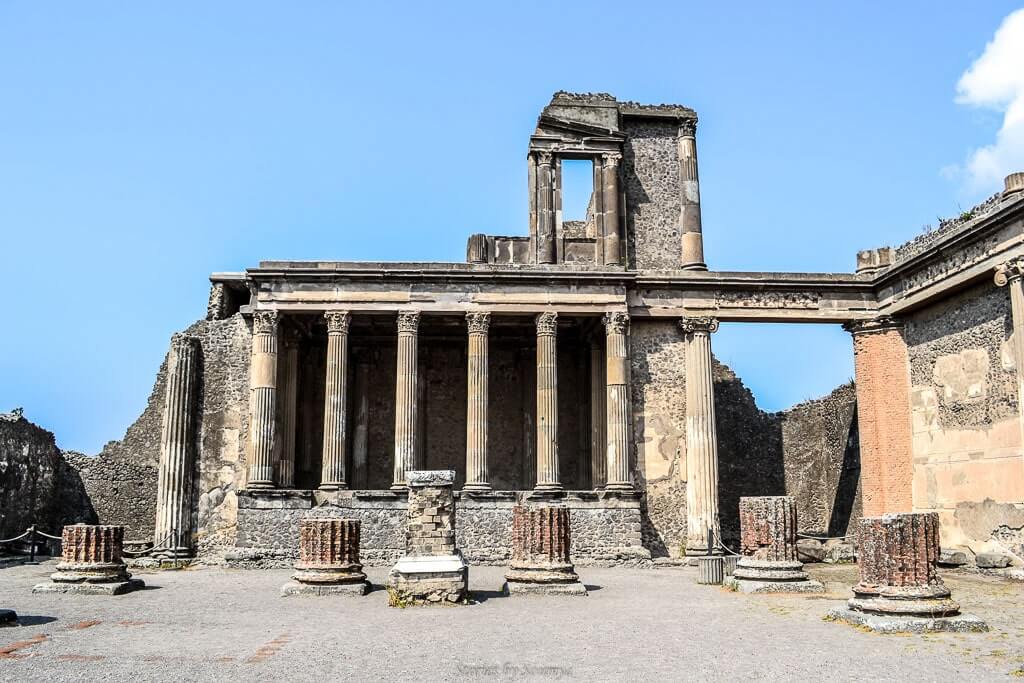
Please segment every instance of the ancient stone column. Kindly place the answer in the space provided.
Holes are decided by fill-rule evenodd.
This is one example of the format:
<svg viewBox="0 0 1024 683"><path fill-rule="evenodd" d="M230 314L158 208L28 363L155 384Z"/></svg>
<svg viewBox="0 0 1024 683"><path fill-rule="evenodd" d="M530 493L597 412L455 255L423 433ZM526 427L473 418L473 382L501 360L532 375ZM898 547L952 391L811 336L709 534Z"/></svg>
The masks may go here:
<svg viewBox="0 0 1024 683"><path fill-rule="evenodd" d="M1000 287L1008 287L1011 301L1012 331L1012 350L1017 379L1018 411L1020 418L1022 444L1024 444L1024 277L1024 257L1015 257L997 266L995 274L995 284ZM1010 178L1007 178L1007 190L1010 190ZM1023 178L1024 174L1013 174Z"/></svg>
<svg viewBox="0 0 1024 683"><path fill-rule="evenodd" d="M978 618L959 614L959 606L936 572L936 562L940 553L938 512L892 514L861 518L857 528L859 581L853 588L854 597L848 601L849 609L832 611L830 616L882 631L932 631L941 630L964 631L987 630L987 626Z"/></svg>
<svg viewBox="0 0 1024 683"><path fill-rule="evenodd" d="M247 487L252 489L273 487L276 431L278 345L278 330L279 316L276 310L254 311L250 377L250 408L248 458L249 462Z"/></svg>
<svg viewBox="0 0 1024 683"><path fill-rule="evenodd" d="M606 331L606 351L607 363L606 376L607 398L607 477L606 490L633 491L629 468L630 437L632 413L629 391L628 314L624 312L613 312L605 315L603 320Z"/></svg>
<svg viewBox="0 0 1024 683"><path fill-rule="evenodd" d="M453 490L455 475L454 470L436 471L419 471L411 470L405 473L409 490L407 514L406 551L390 572L387 584L390 604L394 606L444 602L457 603L466 601L468 586L468 567L456 545L456 520Z"/></svg>
<svg viewBox="0 0 1024 683"><path fill-rule="evenodd" d="M619 164L622 155L618 153L607 153L602 156L602 189L603 211L604 241L604 264L609 265L620 265L622 261L622 243L619 216Z"/></svg>
<svg viewBox="0 0 1024 683"><path fill-rule="evenodd" d="M487 430L488 408L488 343L490 314L486 312L473 312L466 314L468 330L468 346L467 449L466 480L463 489L470 491L488 491L492 488L488 482L487 460L488 438Z"/></svg>
<svg viewBox="0 0 1024 683"><path fill-rule="evenodd" d="M905 512L913 509L912 489L913 469L909 357L900 321L884 316L875 319L851 322L843 326L853 334L858 428L861 465L861 492L864 515L874 516L890 512Z"/></svg>
<svg viewBox="0 0 1024 683"><path fill-rule="evenodd" d="M513 508L512 545L512 556L510 570L506 575L505 592L510 594L523 593L553 593L579 595L586 595L587 591L575 571L570 556L570 511L567 507L548 505L528 506L518 505Z"/></svg>
<svg viewBox="0 0 1024 683"><path fill-rule="evenodd" d="M280 361L280 398L278 444L278 455L275 480L278 486L285 488L293 488L295 484L296 454L296 428L298 373L298 340L293 334L285 334L282 341L283 351Z"/></svg>
<svg viewBox="0 0 1024 683"><path fill-rule="evenodd" d="M303 594L324 595L354 594L363 596L371 589L360 563L360 521L355 519L317 518L307 518L299 521L299 560L295 565L296 572L291 581L282 586L282 596Z"/></svg>
<svg viewBox="0 0 1024 683"><path fill-rule="evenodd" d="M407 489L406 472L414 470L416 465L417 423L418 331L420 313L416 311L403 311L398 313L398 343L396 372L395 431L395 454L392 490L403 490Z"/></svg>
<svg viewBox="0 0 1024 683"><path fill-rule="evenodd" d="M810 580L797 556L796 544L797 516L794 498L786 496L770 496L766 497L740 497L739 509L741 532L741 557L733 574L732 587L746 593L783 592L823 592L825 587L819 582Z"/></svg>
<svg viewBox="0 0 1024 683"><path fill-rule="evenodd" d="M686 337L685 364L686 396L686 464L687 533L686 554L701 555L716 551L711 536L718 540L720 532L718 505L718 460L710 336L718 327L718 321L712 318L686 317L679 322Z"/></svg>
<svg viewBox="0 0 1024 683"><path fill-rule="evenodd" d="M558 436L557 353L556 354L557 312L546 312L538 315L536 319L537 331L537 480L534 490L552 492L564 490L559 480Z"/></svg>
<svg viewBox="0 0 1024 683"><path fill-rule="evenodd" d="M163 548L160 555L174 557L187 557L191 555L191 507L195 441L195 423L199 342L198 338L176 333L172 338L170 353L167 360L165 400L158 472L157 509L154 537L154 547Z"/></svg>
<svg viewBox="0 0 1024 683"><path fill-rule="evenodd" d="M355 377L356 406L355 425L353 437L352 458L353 469L352 480L353 487L357 489L366 489L368 485L368 439L370 362L364 357L357 358Z"/></svg>
<svg viewBox="0 0 1024 683"><path fill-rule="evenodd" d="M604 347L596 340L590 343L590 398L591 418L590 422L591 432L591 482L594 489L603 488L607 481L607 469L608 457L606 421L607 417L606 401L608 392L606 381L607 365Z"/></svg>
<svg viewBox="0 0 1024 683"><path fill-rule="evenodd" d="M537 211L537 262L543 264L551 264L556 262L554 195L552 167L553 167L553 155L549 152L538 152L537 157L537 190L538 194Z"/></svg>
<svg viewBox="0 0 1024 683"><path fill-rule="evenodd" d="M57 566L57 572L51 575L51 582L36 585L32 592L51 592L116 595L142 588L144 584L140 580L132 579L122 558L124 526L75 524L64 527L62 535L62 560Z"/></svg>
<svg viewBox="0 0 1024 683"><path fill-rule="evenodd" d="M347 418L348 335L351 317L348 311L329 311L324 314L327 321L328 338L326 376L322 469L320 489L325 490L347 489L345 466Z"/></svg>
<svg viewBox="0 0 1024 683"><path fill-rule="evenodd" d="M688 270L707 270L704 259L696 144L695 136L697 120L694 118L681 121L678 129L677 148L679 168L680 192L680 212L677 226L681 235L682 268Z"/></svg>

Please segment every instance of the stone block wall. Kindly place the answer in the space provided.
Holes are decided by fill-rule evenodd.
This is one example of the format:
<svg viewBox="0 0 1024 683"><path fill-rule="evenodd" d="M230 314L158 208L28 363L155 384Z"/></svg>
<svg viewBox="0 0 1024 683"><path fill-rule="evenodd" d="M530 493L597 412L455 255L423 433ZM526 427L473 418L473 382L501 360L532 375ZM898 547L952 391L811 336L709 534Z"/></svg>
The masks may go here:
<svg viewBox="0 0 1024 683"><path fill-rule="evenodd" d="M680 212L680 179L677 147L678 122L670 119L664 120L626 118L623 123L623 130L629 137L624 149L623 173L626 202L627 262L630 268L643 269L678 269L681 264L681 236L677 224Z"/></svg>

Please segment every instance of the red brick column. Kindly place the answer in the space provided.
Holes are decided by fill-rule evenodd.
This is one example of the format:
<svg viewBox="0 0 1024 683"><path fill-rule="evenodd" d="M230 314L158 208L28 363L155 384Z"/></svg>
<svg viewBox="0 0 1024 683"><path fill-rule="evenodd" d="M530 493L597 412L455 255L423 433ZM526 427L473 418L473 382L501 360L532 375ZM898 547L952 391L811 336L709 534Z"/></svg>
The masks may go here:
<svg viewBox="0 0 1024 683"><path fill-rule="evenodd" d="M585 589L580 582L570 558L571 539L570 530L570 513L568 507L552 505L540 505L532 506L518 505L513 508L512 533L512 557L509 571L506 575L506 589L510 592L551 592L585 594Z"/></svg>
<svg viewBox="0 0 1024 683"><path fill-rule="evenodd" d="M299 560L295 566L297 572L294 577L298 581L308 583L360 582L366 579L360 560L360 521L352 519L301 519L299 526L300 537L299 552Z"/></svg>
<svg viewBox="0 0 1024 683"><path fill-rule="evenodd" d="M54 582L80 582L99 583L128 581L129 576L126 565L122 558L124 527L120 526L75 524L63 527L62 536L62 560L57 566L57 572L50 576Z"/></svg>
<svg viewBox="0 0 1024 683"><path fill-rule="evenodd" d="M908 512L913 509L912 488L913 472L909 358L902 332L902 323L886 316L874 320L853 322L843 326L853 334L858 423L861 466L861 491L864 516L875 516L890 512Z"/></svg>

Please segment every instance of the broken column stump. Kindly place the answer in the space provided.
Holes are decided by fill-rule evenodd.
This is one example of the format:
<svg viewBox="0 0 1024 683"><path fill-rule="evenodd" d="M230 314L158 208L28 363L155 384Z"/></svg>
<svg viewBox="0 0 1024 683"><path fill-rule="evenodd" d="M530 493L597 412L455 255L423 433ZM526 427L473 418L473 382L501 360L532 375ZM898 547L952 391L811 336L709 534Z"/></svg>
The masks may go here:
<svg viewBox="0 0 1024 683"><path fill-rule="evenodd" d="M513 508L512 543L512 558L504 589L505 594L545 594L588 595L575 570L570 557L570 512L565 506L545 505L528 506L518 505Z"/></svg>
<svg viewBox="0 0 1024 683"><path fill-rule="evenodd" d="M299 560L295 565L296 572L290 581L282 586L282 596L303 595L365 595L371 589L360 563L360 521L354 519L314 518L299 520Z"/></svg>
<svg viewBox="0 0 1024 683"><path fill-rule="evenodd" d="M770 496L766 497L741 497L739 505L741 532L741 554L731 578L725 583L729 588L745 593L824 592L824 585L809 578L797 556L796 536L797 520L795 502L791 496Z"/></svg>
<svg viewBox="0 0 1024 683"><path fill-rule="evenodd" d="M853 587L854 597L848 601L848 608L829 611L829 618L844 621L876 631L893 633L949 631L988 631L987 624L977 617L960 613L959 607L937 573L936 565L940 553L938 513L887 514L879 517L861 518L858 525L860 582Z"/></svg>
<svg viewBox="0 0 1024 683"><path fill-rule="evenodd" d="M145 582L131 577L122 558L124 526L75 524L63 527L62 536L62 560L57 566L57 572L51 575L51 581L36 585L32 592L51 592L99 595L117 595L143 588Z"/></svg>
<svg viewBox="0 0 1024 683"><path fill-rule="evenodd" d="M387 587L390 606L402 606L418 604L447 604L464 603L468 597L468 566L456 546L455 535L455 506L453 492L455 474L453 470L437 471L406 471L405 476L409 491L407 515L406 552L398 561L389 574Z"/></svg>

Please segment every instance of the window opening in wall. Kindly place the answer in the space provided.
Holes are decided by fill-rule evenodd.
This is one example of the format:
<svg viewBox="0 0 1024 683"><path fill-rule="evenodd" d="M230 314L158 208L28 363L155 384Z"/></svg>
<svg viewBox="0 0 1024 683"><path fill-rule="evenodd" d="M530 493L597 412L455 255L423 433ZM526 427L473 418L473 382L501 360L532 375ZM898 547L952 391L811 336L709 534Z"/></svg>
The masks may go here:
<svg viewBox="0 0 1024 683"><path fill-rule="evenodd" d="M582 227L588 220L592 220L592 200L594 188L593 163L590 159L562 159L561 164L563 224L579 222L582 233Z"/></svg>

